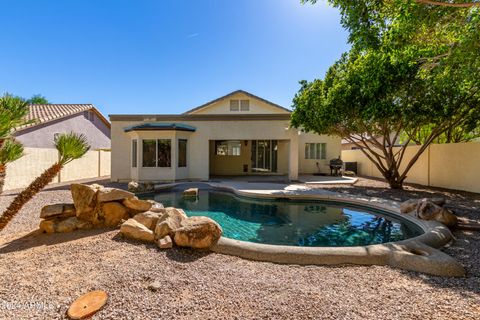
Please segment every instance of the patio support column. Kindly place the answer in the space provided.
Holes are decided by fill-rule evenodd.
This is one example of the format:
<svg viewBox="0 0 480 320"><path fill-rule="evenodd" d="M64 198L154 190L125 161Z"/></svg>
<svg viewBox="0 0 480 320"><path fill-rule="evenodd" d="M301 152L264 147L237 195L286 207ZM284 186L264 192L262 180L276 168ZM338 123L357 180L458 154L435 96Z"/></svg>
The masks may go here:
<svg viewBox="0 0 480 320"><path fill-rule="evenodd" d="M299 159L298 152L298 136L296 136L289 140L289 180L298 180L298 157Z"/></svg>

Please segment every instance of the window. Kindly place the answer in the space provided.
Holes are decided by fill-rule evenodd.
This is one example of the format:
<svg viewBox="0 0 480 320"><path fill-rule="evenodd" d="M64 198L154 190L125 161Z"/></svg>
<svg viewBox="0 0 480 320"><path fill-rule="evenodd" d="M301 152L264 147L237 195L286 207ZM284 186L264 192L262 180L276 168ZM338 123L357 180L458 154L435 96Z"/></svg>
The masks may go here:
<svg viewBox="0 0 480 320"><path fill-rule="evenodd" d="M240 111L249 111L249 100L241 100L240 103Z"/></svg>
<svg viewBox="0 0 480 320"><path fill-rule="evenodd" d="M239 111L239 100L230 100L230 111Z"/></svg>
<svg viewBox="0 0 480 320"><path fill-rule="evenodd" d="M158 153L157 160L158 158L157 167L171 167L171 140L167 139L160 139L158 140L157 141L157 147Z"/></svg>
<svg viewBox="0 0 480 320"><path fill-rule="evenodd" d="M142 163L143 167L156 167L156 140L143 140L142 143L143 156L142 157L143 161Z"/></svg>
<svg viewBox="0 0 480 320"><path fill-rule="evenodd" d="M305 146L305 159L326 159L326 143L306 143Z"/></svg>
<svg viewBox="0 0 480 320"><path fill-rule="evenodd" d="M133 140L132 141L132 167L136 168L137 166L137 140L135 139Z"/></svg>
<svg viewBox="0 0 480 320"><path fill-rule="evenodd" d="M187 140L185 139L179 139L178 142L178 167L186 167L187 165Z"/></svg>
<svg viewBox="0 0 480 320"><path fill-rule="evenodd" d="M241 152L241 141L238 141L226 140L224 141L215 141L215 145L216 155L227 156L240 156Z"/></svg>
<svg viewBox="0 0 480 320"><path fill-rule="evenodd" d="M143 167L171 167L171 140L167 139L163 139L155 140L142 140L142 163Z"/></svg>

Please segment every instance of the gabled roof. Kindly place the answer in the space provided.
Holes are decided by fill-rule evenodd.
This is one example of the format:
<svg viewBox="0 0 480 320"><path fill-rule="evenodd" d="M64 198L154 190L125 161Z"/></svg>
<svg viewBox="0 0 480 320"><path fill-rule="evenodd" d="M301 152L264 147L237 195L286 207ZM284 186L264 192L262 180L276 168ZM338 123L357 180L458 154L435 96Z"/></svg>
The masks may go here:
<svg viewBox="0 0 480 320"><path fill-rule="evenodd" d="M31 121L33 120L33 122L27 125L15 129L21 130L63 118L86 111L92 110L105 124L109 129L111 126L110 122L96 109L94 105L90 104L35 104L33 105L29 105L29 112L26 117L26 120Z"/></svg>
<svg viewBox="0 0 480 320"><path fill-rule="evenodd" d="M244 94L250 97L261 101L272 106L280 109L283 111L291 112L291 110L285 108L279 105L267 100L255 95L243 90L236 90L221 97L201 105L197 107L187 111L182 114L189 114L191 113L207 107L215 103L234 95L239 93Z"/></svg>

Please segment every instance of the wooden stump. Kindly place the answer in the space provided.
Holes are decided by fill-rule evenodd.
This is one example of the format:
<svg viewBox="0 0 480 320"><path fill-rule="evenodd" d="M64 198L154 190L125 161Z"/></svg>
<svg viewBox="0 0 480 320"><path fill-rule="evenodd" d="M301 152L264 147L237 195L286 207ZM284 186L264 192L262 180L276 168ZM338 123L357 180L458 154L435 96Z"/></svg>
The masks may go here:
<svg viewBox="0 0 480 320"><path fill-rule="evenodd" d="M67 312L67 315L72 319L84 319L93 315L104 306L107 301L108 296L106 292L101 290L97 290L85 294L81 296L72 303Z"/></svg>

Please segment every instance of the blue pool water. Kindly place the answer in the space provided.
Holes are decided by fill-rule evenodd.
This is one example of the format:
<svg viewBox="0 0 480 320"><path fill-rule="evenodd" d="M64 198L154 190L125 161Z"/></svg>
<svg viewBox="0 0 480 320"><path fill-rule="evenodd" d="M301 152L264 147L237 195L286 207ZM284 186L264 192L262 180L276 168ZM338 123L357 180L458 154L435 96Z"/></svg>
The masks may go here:
<svg viewBox="0 0 480 320"><path fill-rule="evenodd" d="M223 230L223 236L234 239L259 243L282 245L305 246L354 246L376 244L397 241L416 236L420 234L421 230L413 224L398 220L379 211L337 203L318 201L269 200L240 197L231 193L210 189L200 189L198 198L187 198L182 195L183 188L173 189L153 194L147 197L161 203L166 207L171 206L181 208L190 216L208 216L220 224Z"/></svg>

